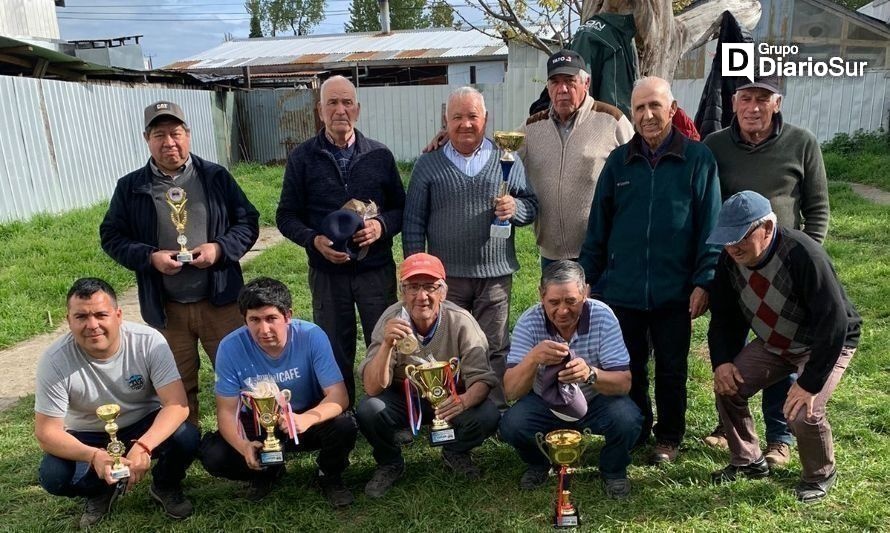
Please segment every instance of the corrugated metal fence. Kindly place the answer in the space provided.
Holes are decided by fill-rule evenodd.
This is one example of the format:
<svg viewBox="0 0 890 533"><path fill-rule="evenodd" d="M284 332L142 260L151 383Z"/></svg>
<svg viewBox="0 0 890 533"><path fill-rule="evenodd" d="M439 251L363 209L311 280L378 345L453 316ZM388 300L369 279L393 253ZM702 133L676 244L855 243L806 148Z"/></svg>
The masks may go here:
<svg viewBox="0 0 890 533"><path fill-rule="evenodd" d="M175 101L183 107L192 128L192 152L214 161L219 160L212 116L214 93L205 91L153 88L134 88L63 82L0 76L0 222L27 218L39 212L57 212L90 205L109 197L118 178L146 163L149 153L141 134L143 110L150 103L163 99Z"/></svg>

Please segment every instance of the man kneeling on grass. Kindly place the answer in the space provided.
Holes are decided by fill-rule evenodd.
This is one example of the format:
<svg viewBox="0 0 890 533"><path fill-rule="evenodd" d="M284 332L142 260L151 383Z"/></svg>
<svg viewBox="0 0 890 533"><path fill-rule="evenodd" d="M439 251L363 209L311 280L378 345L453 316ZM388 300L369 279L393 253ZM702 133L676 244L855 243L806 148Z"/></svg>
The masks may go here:
<svg viewBox="0 0 890 533"><path fill-rule="evenodd" d="M143 480L153 459L157 459L149 492L163 507L168 516L179 519L191 516L194 506L182 495L181 484L197 450L200 436L197 427L185 421L189 412L185 391L171 351L161 334L149 327L124 321L113 289L104 281L94 278L84 278L76 281L68 292L66 317L71 331L49 347L38 364L35 400L35 435L45 454L39 469L39 482L50 494L71 497L86 496L86 506L79 524L81 528L92 526L106 514L117 497ZM97 417L97 407L111 404L119 406L117 437L126 447L120 463L129 468L129 476L118 479L112 471L113 459L106 450L109 438L104 421Z"/></svg>
<svg viewBox="0 0 890 533"><path fill-rule="evenodd" d="M797 441L803 476L795 491L799 501L812 502L825 497L835 482L836 470L831 427L826 417L826 405L853 356L860 336L861 318L847 298L826 252L807 235L797 230L778 227L769 201L753 191L743 191L732 196L724 203L708 243L725 247L718 262L710 299L712 316L708 337L718 410L731 454L730 465L712 475L714 483L730 482L740 476L755 478L769 476L769 467L761 452L748 403L750 396L795 372L799 374L797 382L790 387L783 410ZM745 344L749 328L756 336L749 344Z"/></svg>
<svg viewBox="0 0 890 533"><path fill-rule="evenodd" d="M292 318L292 299L289 289L282 282L268 278L257 278L246 284L238 297L238 303L246 324L225 337L220 344L216 364L216 395L218 431L205 435L201 445L201 460L206 470L213 476L249 481L248 500L258 501L270 492L274 483L284 474L284 462L271 461L266 466L260 462L264 435L259 434L255 417L260 413L242 407L242 394L257 389L260 383L290 392L290 397L282 400L283 407L275 434L283 446L283 452L319 451L314 481L333 507L349 506L354 497L344 484L341 475L349 463L348 455L354 447L357 433L356 422L347 409L348 393L327 336L321 328L309 322Z"/></svg>

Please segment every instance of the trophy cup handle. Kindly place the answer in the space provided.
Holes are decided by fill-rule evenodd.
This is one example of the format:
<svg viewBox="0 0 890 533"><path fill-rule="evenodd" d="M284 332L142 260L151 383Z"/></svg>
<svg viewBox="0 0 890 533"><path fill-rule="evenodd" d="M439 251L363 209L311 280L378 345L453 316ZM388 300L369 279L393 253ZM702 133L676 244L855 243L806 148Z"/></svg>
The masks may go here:
<svg viewBox="0 0 890 533"><path fill-rule="evenodd" d="M578 456L580 461L580 458L593 441L594 435L590 429L591 428L585 428L582 432L582 439L579 446L579 451Z"/></svg>
<svg viewBox="0 0 890 533"><path fill-rule="evenodd" d="M535 440L539 449L549 461L553 461L552 460L548 451L548 447L546 443L545 435L538 431L535 435Z"/></svg>
<svg viewBox="0 0 890 533"><path fill-rule="evenodd" d="M416 378L417 370L416 365L408 364L410 365L406 365L405 370L406 377L421 393L425 398L426 396L425 388L422 385Z"/></svg>
<svg viewBox="0 0 890 533"><path fill-rule="evenodd" d="M452 357L448 361L452 371L452 375L456 377L459 373L460 369L460 362L458 358L456 357Z"/></svg>
<svg viewBox="0 0 890 533"><path fill-rule="evenodd" d="M280 393L285 403L289 403L291 399L291 391L288 389L281 389Z"/></svg>

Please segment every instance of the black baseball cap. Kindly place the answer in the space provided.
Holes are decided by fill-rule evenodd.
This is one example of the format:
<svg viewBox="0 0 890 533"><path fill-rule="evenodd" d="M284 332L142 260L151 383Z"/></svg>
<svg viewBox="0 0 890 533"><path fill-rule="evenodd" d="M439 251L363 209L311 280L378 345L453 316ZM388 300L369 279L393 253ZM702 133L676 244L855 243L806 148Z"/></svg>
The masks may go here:
<svg viewBox="0 0 890 533"><path fill-rule="evenodd" d="M736 91L747 89L757 88L764 89L777 94L781 94L779 87L779 79L775 76L755 76L754 81L742 85L737 88Z"/></svg>
<svg viewBox="0 0 890 533"><path fill-rule="evenodd" d="M547 74L549 78L555 75L563 74L570 75L576 75L582 70L587 71L586 64L581 55L574 51L566 49L562 49L550 56L547 62Z"/></svg>

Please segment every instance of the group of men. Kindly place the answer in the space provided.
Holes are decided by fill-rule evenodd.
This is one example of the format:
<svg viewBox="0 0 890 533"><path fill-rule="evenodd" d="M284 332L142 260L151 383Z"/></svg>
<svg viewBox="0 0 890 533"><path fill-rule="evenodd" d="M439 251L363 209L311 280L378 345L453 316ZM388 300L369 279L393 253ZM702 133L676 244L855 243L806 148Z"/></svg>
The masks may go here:
<svg viewBox="0 0 890 533"><path fill-rule="evenodd" d="M807 131L781 122L779 87L765 79L741 87L733 98L736 117L730 127L696 143L671 125L677 106L667 81L649 76L638 81L631 95L632 124L619 109L589 97L590 74L579 54L563 49L548 59L549 109L531 116L520 129L526 136L513 167L502 166L496 145L484 136L488 118L483 95L469 86L454 90L446 103L446 132L415 164L406 195L391 151L354 128L360 113L355 87L345 77L331 76L321 87L318 111L325 128L290 152L276 218L281 234L307 250L313 321L293 317L290 291L281 281L261 277L244 284L238 261L258 238L258 214L229 172L190 153L190 132L183 111L171 101L146 107L144 136L152 156L146 166L120 179L100 229L103 250L136 274L144 326L123 321L113 288L95 278L78 279L67 296L69 333L45 352L38 368L35 435L46 454L40 468L40 483L52 494L87 497L81 527L97 523L120 494L141 481L155 458L150 494L172 518L185 518L194 511L180 484L195 456L213 476L248 481L248 499L262 499L284 473L284 466L260 463L261 435L241 395L263 379L292 392L276 432L287 452L319 450L314 480L332 506L347 506L354 498L342 478L359 430L371 445L377 467L365 487L367 497L382 497L406 472L401 447L413 441L421 420L443 419L454 428L454 439L442 447L442 460L451 471L475 480L481 473L470 452L497 431L527 465L519 486L530 490L545 482L551 465L537 448L536 434L569 427L605 436L598 464L606 495L621 499L631 493L627 472L632 450L655 438L651 463L675 461L685 434L687 363L693 319L712 309L709 341L720 426L708 440L730 448L730 465L712 475L714 482L767 475L790 458L787 419L798 442L803 472L796 496L807 502L826 496L837 475L825 407L858 343L860 321L819 244L828 230L827 187L818 144ZM534 225L541 260L540 301L520 315L511 337L508 327L513 275L518 269L512 226ZM438 407L418 398L406 381L406 366L458 357L460 369ZM216 431L200 436L198 402L199 341L215 367ZM129 478L114 480L104 427L94 409L116 402ZM761 450L747 402L762 387L767 424L767 455ZM365 395L359 400L355 389L356 309L367 352L358 369ZM404 259L397 273L391 245L401 231ZM648 394L649 353L654 354L655 413Z"/></svg>

